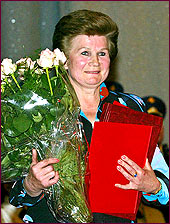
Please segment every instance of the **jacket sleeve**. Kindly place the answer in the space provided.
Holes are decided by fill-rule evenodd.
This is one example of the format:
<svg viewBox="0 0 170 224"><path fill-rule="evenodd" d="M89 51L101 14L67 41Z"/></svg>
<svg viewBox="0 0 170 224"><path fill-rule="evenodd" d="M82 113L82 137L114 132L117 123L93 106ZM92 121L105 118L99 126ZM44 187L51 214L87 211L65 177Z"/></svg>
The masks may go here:
<svg viewBox="0 0 170 224"><path fill-rule="evenodd" d="M32 206L34 205L44 198L44 192L42 192L39 196L35 197L32 197L28 195L23 186L23 182L24 180L23 178L18 181L16 181L12 187L9 198L9 203L18 208L25 206Z"/></svg>
<svg viewBox="0 0 170 224"><path fill-rule="evenodd" d="M158 206L163 205L167 205L169 201L169 168L166 162L165 161L163 156L158 146L157 146L155 151L151 165L159 181L161 182L162 186L161 190L155 195L151 194L146 194L148 193L143 192L143 200L145 204Z"/></svg>

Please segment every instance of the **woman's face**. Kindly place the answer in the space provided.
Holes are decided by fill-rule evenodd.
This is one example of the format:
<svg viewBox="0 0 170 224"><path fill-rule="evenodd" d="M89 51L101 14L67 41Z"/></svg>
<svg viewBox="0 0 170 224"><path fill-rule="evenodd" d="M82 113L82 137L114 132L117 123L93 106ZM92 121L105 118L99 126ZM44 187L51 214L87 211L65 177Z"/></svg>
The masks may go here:
<svg viewBox="0 0 170 224"><path fill-rule="evenodd" d="M74 84L85 88L95 88L99 86L107 77L109 72L110 62L109 51L107 41L105 37L103 36L96 36L98 35L91 36L83 35L79 35L72 40L71 48L67 65L73 86Z"/></svg>

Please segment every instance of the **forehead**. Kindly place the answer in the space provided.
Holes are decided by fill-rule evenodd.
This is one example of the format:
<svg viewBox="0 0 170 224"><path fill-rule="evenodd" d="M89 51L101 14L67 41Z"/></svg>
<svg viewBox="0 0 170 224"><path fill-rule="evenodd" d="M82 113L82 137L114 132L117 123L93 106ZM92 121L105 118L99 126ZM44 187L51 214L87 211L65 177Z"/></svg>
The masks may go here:
<svg viewBox="0 0 170 224"><path fill-rule="evenodd" d="M80 35L76 36L76 37L72 39L71 44L71 50L75 49L86 48L93 48L93 47L101 49L106 48L108 48L107 40L105 36L101 36L95 35L94 36L90 35L91 36L85 35Z"/></svg>

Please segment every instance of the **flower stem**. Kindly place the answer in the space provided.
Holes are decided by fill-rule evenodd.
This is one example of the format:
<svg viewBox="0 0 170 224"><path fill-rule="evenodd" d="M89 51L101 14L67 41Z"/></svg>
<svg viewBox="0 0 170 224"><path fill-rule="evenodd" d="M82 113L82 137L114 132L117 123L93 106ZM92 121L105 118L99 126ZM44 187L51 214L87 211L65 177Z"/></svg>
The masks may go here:
<svg viewBox="0 0 170 224"><path fill-rule="evenodd" d="M7 84L11 89L15 94L16 92L15 91L12 87L8 81L9 80L5 80L5 81Z"/></svg>
<svg viewBox="0 0 170 224"><path fill-rule="evenodd" d="M36 67L31 70L31 74L33 74L38 67L37 65Z"/></svg>
<svg viewBox="0 0 170 224"><path fill-rule="evenodd" d="M50 79L49 77L49 73L48 68L46 68L46 72L49 85L51 94L51 96L53 96L53 92Z"/></svg>
<svg viewBox="0 0 170 224"><path fill-rule="evenodd" d="M12 74L11 75L17 86L20 90L21 92L21 89L14 75L14 73Z"/></svg>
<svg viewBox="0 0 170 224"><path fill-rule="evenodd" d="M55 68L56 72L56 76L58 77L58 66L56 64Z"/></svg>

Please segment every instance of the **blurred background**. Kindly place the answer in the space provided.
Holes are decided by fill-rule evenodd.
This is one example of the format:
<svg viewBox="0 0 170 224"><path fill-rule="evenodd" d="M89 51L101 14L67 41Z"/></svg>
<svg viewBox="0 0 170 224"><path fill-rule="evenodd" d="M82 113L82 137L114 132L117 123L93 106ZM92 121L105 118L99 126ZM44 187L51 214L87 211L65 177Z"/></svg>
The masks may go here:
<svg viewBox="0 0 170 224"><path fill-rule="evenodd" d="M48 48L52 50L52 38L55 25L62 16L72 11L79 9L89 9L103 12L109 15L117 24L119 28L119 38L118 45L119 53L112 66L109 80L118 82L122 84L125 92L133 93L141 97L152 95L156 96L162 99L166 105L167 111L164 120L164 144L169 142L169 1L1 1L1 60L7 57L13 59L14 62L22 57L33 55L35 50ZM154 222L152 218L150 223Z"/></svg>

